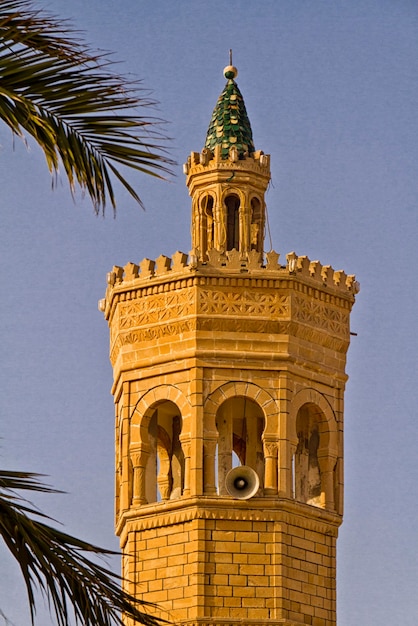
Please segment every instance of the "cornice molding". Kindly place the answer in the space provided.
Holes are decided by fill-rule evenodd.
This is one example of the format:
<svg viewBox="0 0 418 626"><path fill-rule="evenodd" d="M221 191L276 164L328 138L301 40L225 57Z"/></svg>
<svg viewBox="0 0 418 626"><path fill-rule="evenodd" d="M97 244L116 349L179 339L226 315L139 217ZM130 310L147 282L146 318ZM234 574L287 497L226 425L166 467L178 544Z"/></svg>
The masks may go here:
<svg viewBox="0 0 418 626"><path fill-rule="evenodd" d="M122 514L119 520L116 531L123 543L128 533L193 522L197 520L207 521L212 520L267 522L286 524L328 535L336 538L338 534L338 529L342 522L342 517L333 512L287 499L253 498L250 505L248 499L245 503L229 498L213 498L203 497L156 503L132 508Z"/></svg>

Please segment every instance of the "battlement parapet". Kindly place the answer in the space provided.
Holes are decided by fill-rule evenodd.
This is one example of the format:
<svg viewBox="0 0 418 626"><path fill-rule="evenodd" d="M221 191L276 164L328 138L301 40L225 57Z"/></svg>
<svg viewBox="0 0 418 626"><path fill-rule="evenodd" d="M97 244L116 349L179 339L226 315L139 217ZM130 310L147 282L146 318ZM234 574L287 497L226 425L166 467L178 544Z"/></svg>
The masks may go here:
<svg viewBox="0 0 418 626"><path fill-rule="evenodd" d="M342 270L335 271L330 265L322 265L318 260L312 261L306 256L299 256L292 252L286 255L286 265L279 265L280 255L273 250L267 253L263 259L255 250L245 255L234 249L230 251L223 252L213 249L208 252L208 262L199 261L199 251L193 250L188 254L178 251L170 258L161 254L155 261L145 258L139 264L129 263L122 267L115 265L107 275L107 288L105 298L99 301L99 310L105 312L113 291L133 287L140 287L157 282L168 282L175 278L186 277L192 275L216 275L254 276L262 278L289 278L293 276L301 279L313 287L328 289L341 295L354 297L360 291L360 286L354 275L348 275Z"/></svg>
<svg viewBox="0 0 418 626"><path fill-rule="evenodd" d="M239 157L237 149L233 146L230 149L228 159L222 159L220 146L216 146L213 152L207 148L203 148L201 152L192 152L183 166L183 173L187 176L214 170L241 170L246 171L251 170L269 177L270 175L270 155L263 154L263 151L259 150L250 155L246 155L243 159Z"/></svg>

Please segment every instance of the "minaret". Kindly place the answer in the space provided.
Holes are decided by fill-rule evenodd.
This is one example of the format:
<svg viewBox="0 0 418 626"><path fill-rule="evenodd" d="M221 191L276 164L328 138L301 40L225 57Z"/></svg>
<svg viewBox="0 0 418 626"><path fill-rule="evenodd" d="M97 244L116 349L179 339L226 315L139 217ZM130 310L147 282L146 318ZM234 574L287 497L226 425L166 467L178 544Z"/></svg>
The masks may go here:
<svg viewBox="0 0 418 626"><path fill-rule="evenodd" d="M219 98L213 113L207 134L205 146L200 153L192 153L185 165L189 190L192 197L192 245L198 260L207 261L211 251L216 250L222 253L235 250L240 252L240 258L245 259L251 253L252 257L262 261L265 224L265 208L264 195L270 180L269 157L261 151L255 151L252 136L252 131L242 96L234 79L237 75L237 69L231 65L225 68L224 73L227 83Z"/></svg>
<svg viewBox="0 0 418 626"><path fill-rule="evenodd" d="M230 65L224 70L227 82L215 108L202 151L192 152L184 168L192 201L192 251L115 268L109 273L106 297L99 304L110 326L110 357L114 373L113 392L116 412L116 528L123 552L123 572L130 592L159 606L157 614L176 623L193 625L252 626L265 624L328 626L336 625L336 542L343 511L343 408L346 355L350 340L349 317L358 287L354 277L291 252L281 265L277 252L264 252L265 194L270 177L268 156L255 150L244 102L235 80L238 71Z"/></svg>

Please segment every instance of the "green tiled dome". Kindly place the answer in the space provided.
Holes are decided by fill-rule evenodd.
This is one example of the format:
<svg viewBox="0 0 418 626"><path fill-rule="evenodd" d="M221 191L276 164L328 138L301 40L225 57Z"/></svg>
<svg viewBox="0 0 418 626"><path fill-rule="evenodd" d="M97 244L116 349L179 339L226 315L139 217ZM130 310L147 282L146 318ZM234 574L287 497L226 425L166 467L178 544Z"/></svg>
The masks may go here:
<svg viewBox="0 0 418 626"><path fill-rule="evenodd" d="M216 145L221 145L222 149L222 159L228 158L229 150L231 146L235 146L238 150L239 157L242 158L245 153L249 154L254 152L254 147L251 127L246 110L244 101L240 91L237 85L233 79L237 73L225 71L225 75L228 79L227 83L223 91L219 97L211 118L206 138L205 147L213 151Z"/></svg>

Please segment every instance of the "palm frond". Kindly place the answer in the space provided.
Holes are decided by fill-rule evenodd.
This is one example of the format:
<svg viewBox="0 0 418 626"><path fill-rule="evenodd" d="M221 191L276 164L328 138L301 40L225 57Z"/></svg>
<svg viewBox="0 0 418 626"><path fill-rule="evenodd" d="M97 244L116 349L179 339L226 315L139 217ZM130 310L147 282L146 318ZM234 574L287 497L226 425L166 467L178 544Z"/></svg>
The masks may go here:
<svg viewBox="0 0 418 626"><path fill-rule="evenodd" d="M70 606L72 606L76 622L85 626L102 626L123 625L122 614L146 626L161 626L162 622L145 611L153 606L137 599L120 588L121 578L105 567L88 558L84 553L101 557L115 553L101 548L73 537L44 522L50 518L38 511L26 500L15 493L15 489L39 492L53 492L54 490L38 481L38 475L29 473L0 471L0 535L19 564L26 586L32 620L34 624L35 612L35 591L40 590L46 597L50 607L55 613L59 626L69 626L71 622Z"/></svg>
<svg viewBox="0 0 418 626"><path fill-rule="evenodd" d="M73 31L66 35L63 24L54 17L34 10L29 0L7 0L0 3L0 119L19 137L32 136L44 152L48 167L55 180L61 165L69 182L72 193L77 185L89 194L96 212L104 209L108 200L115 210L116 204L111 173L141 205L141 200L120 170L120 165L161 178L165 177L174 163L166 154L166 140L157 130L162 120L139 115L136 109L156 105L142 90L138 82L133 82L112 71L114 65L109 56L95 53L79 41Z"/></svg>
<svg viewBox="0 0 418 626"><path fill-rule="evenodd" d="M1 7L2 17L0 21L1 38L8 41L21 41L26 47L45 51L52 56L59 58L67 57L71 61L78 55L80 60L84 59L87 52L87 57L90 55L79 39L80 33L74 29L69 20L59 20L43 11L35 9L31 0L1 0Z"/></svg>

